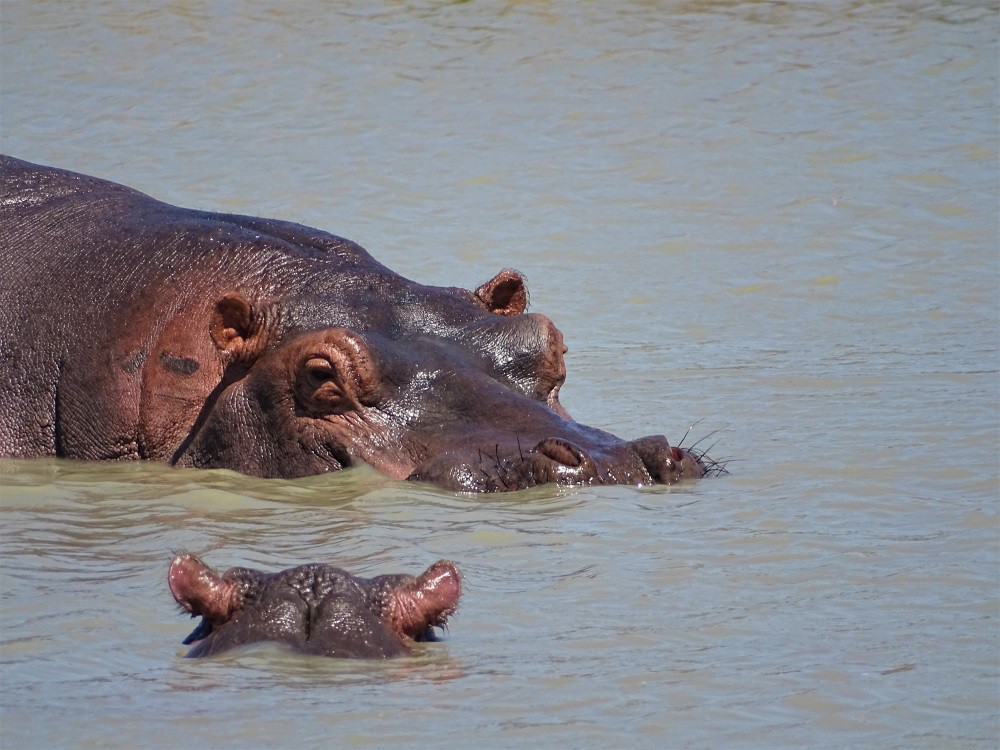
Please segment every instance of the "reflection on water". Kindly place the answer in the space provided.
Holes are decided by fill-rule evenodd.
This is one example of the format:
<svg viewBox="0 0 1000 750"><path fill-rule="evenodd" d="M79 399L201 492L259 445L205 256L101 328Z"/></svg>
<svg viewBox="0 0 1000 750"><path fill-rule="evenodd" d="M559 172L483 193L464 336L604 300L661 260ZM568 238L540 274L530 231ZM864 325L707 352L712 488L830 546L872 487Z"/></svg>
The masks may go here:
<svg viewBox="0 0 1000 750"><path fill-rule="evenodd" d="M526 273L535 310L553 317L570 346L564 402L576 418L625 436L721 433L713 455L733 458L730 476L672 488L542 488L506 496L472 498L387 480L367 469L289 482L142 465L0 460L0 745L7 746L233 746L426 745L681 746L995 746L998 739L998 440L997 13L987 3L888 3L396 4L233 6L6 3L0 33L0 136L5 153L112 178L182 205L288 218L357 239L390 267L421 282L474 287L505 266ZM267 647L204 662L182 659L190 626L165 587L167 564L177 550L195 551L216 568L239 564L274 570L314 560L335 563L361 575L421 569L442 556L462 567L466 593L446 639L392 663L317 661Z"/></svg>

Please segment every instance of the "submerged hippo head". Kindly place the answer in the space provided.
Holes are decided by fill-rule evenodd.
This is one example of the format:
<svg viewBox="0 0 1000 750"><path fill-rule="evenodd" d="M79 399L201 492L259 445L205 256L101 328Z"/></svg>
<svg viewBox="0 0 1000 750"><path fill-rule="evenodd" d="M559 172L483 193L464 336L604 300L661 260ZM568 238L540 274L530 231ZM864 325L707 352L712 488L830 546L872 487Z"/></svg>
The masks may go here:
<svg viewBox="0 0 1000 750"><path fill-rule="evenodd" d="M412 642L434 640L433 627L443 627L457 606L461 591L460 575L454 564L439 560L417 577L406 575L383 575L368 579L354 576L341 569L322 564L308 564L270 574L235 566L219 576L194 555L181 554L172 559L167 580L175 600L190 614L204 619L183 643L194 644L187 657L210 656L238 646L267 641L279 643L304 653L345 658L385 658L407 653Z"/></svg>
<svg viewBox="0 0 1000 750"><path fill-rule="evenodd" d="M422 481L458 491L508 491L544 484L672 484L682 479L702 477L707 467L700 454L671 446L662 435L630 441L575 422L559 402L559 390L566 377L563 335L546 316L525 312L527 294L520 274L507 270L475 292L423 287L399 290L410 295L408 330L384 314L349 326L298 329L267 339L267 322L253 304L237 294L225 297L217 306L211 330L217 347L231 357L232 377L224 377L200 423L174 458L179 465L228 468L255 475L293 477L332 471L363 461L395 479Z"/></svg>

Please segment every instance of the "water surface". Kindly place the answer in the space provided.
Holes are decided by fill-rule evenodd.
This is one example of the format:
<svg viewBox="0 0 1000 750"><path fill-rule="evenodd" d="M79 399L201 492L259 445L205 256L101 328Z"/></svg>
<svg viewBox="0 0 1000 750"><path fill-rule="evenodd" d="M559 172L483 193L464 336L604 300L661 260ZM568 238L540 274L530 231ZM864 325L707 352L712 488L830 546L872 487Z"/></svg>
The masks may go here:
<svg viewBox="0 0 1000 750"><path fill-rule="evenodd" d="M1000 539L997 520L1000 483L1000 261L998 257L998 11L994 2L884 3L427 3L253 4L4 2L0 8L0 145L6 154L111 178L180 205L292 219L355 239L390 267L421 282L475 287L506 266L527 275L534 310L552 316L570 347L564 402L575 418L629 437L658 433L719 441L712 454L732 458L730 476L674 488L542 488L506 496L469 497L388 481L367 470L298 481L261 481L228 473L47 461L0 462L0 742L4 747L515 746L995 747L1000 737ZM192 627L169 596L164 576L173 550L195 550L219 568L240 564L272 569L325 560L364 574L421 570L440 556L459 562L466 592L445 642L423 646L414 657L379 664L303 658L269 649L206 661L186 661L181 640Z"/></svg>

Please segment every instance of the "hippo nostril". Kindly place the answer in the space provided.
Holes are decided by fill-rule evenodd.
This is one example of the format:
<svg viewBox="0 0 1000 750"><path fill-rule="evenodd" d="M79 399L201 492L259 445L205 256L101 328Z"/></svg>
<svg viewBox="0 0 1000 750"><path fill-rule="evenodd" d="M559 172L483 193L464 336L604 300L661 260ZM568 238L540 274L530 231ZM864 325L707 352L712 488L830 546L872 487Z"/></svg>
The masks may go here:
<svg viewBox="0 0 1000 750"><path fill-rule="evenodd" d="M557 463L573 468L577 468L588 462L588 458L581 448L568 441L557 438L548 438L543 440L535 447L534 451L543 455Z"/></svg>
<svg viewBox="0 0 1000 750"><path fill-rule="evenodd" d="M664 436L648 436L629 443L631 448L641 459L652 480L657 483L672 484L684 478L696 478L704 475L704 468L694 454L669 444Z"/></svg>
<svg viewBox="0 0 1000 750"><path fill-rule="evenodd" d="M642 438L630 443L631 448L640 458L653 481L659 483L671 483L676 482L683 464L684 454L678 448L671 446L665 437L656 435Z"/></svg>

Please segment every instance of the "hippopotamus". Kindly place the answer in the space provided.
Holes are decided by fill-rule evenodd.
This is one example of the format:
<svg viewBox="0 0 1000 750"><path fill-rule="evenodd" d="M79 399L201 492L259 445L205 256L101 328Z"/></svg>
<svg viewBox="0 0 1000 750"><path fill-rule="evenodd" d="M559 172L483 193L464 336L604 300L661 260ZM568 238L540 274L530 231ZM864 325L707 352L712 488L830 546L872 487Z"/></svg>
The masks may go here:
<svg viewBox="0 0 1000 750"><path fill-rule="evenodd" d="M672 446L661 434L629 441L574 421L558 399L566 374L564 336L547 316L528 311L528 291L521 273L505 268L474 290L418 284L391 271L353 241L287 221L179 208L110 181L0 156L0 456L162 461L178 467L226 469L263 478L297 478L368 464L393 479L418 481L461 492L518 490L541 484L667 484L701 476L713 465L699 451Z"/></svg>
<svg viewBox="0 0 1000 750"><path fill-rule="evenodd" d="M433 628L444 626L455 611L462 591L459 570L450 561L439 560L417 577L401 574L380 575L368 580L327 564L313 563L271 573L243 567L231 567L220 576L197 557L184 552L174 557L169 567L168 584L177 603L193 617L202 616L201 623L182 643L193 644L187 657L208 657L236 647L262 642L274 642L306 654L345 658L387 658L407 654L414 642L436 640Z"/></svg>

